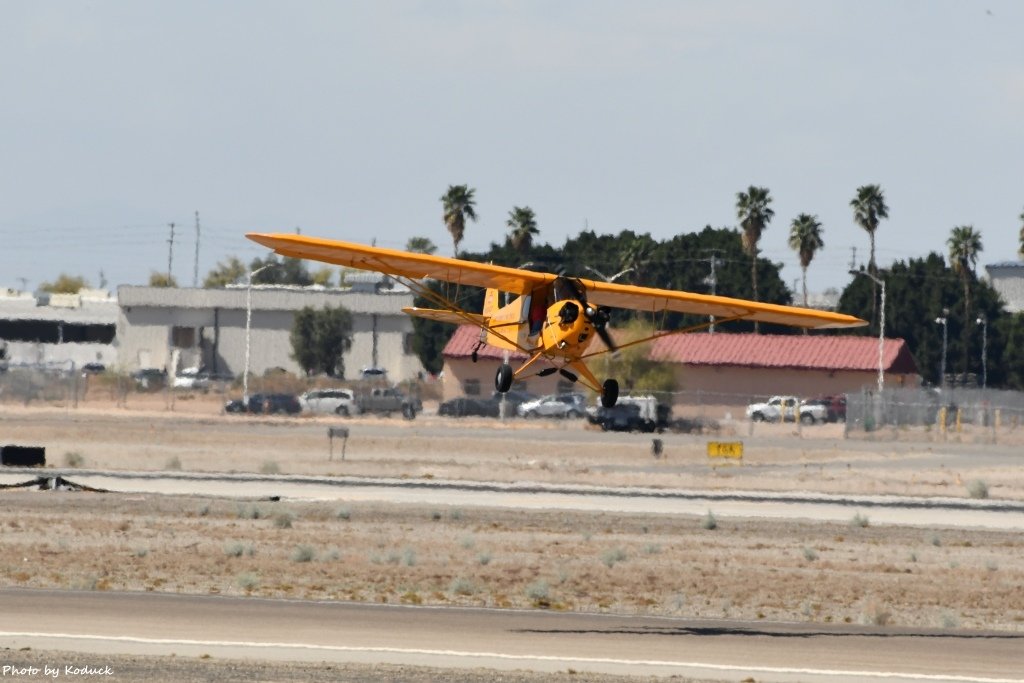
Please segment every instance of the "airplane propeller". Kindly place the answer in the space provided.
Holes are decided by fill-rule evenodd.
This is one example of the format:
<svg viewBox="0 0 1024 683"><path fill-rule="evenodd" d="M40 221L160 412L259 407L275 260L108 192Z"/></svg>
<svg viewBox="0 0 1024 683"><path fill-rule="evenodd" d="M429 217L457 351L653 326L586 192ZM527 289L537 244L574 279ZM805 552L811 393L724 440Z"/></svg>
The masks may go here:
<svg viewBox="0 0 1024 683"><path fill-rule="evenodd" d="M589 305L584 305L584 316L590 321L598 335L606 347L613 353L617 352L617 348L610 335L607 329L607 324L610 318L608 311L606 309L596 308Z"/></svg>

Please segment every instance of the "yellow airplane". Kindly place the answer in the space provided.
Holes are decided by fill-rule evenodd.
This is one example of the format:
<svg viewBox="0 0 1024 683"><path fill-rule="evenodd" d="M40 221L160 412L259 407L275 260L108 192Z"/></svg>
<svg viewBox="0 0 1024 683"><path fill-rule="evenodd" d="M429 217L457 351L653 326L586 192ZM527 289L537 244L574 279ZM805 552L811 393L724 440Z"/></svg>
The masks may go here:
<svg viewBox="0 0 1024 683"><path fill-rule="evenodd" d="M615 406L619 391L618 381L610 378L600 383L584 362L589 357L617 350L607 331L608 306L657 313L676 312L715 317L717 323L745 320L816 329L859 327L868 323L855 317L837 313L687 292L609 283L449 258L293 234L249 233L247 237L287 257L309 259L352 268L374 271L392 276L440 307L402 309L408 314L454 324L473 324L481 330L479 347L486 344L502 349L522 351L528 357L515 371L507 361L498 366L495 379L496 391L506 393L515 379L528 377L539 360L548 364L532 374L543 376L556 372L599 393L603 407ZM426 279L486 289L482 313L467 312L427 286ZM628 345L645 342L659 336L702 329L707 323L682 330L661 331L647 338L631 341ZM586 352L595 337L601 337L606 350Z"/></svg>

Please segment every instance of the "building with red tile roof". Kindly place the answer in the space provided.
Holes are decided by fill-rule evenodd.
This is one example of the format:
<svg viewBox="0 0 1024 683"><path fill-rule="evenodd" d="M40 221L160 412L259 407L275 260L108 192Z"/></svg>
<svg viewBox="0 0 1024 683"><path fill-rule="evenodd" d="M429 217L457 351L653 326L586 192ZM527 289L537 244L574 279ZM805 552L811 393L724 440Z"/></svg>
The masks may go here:
<svg viewBox="0 0 1024 683"><path fill-rule="evenodd" d="M869 336L736 334L718 332L667 335L650 342L649 359L672 364L675 368L677 389L676 403L687 402L696 394L716 405L740 406L755 398L778 394L789 394L805 397L840 394L875 388L877 384L879 357L878 338ZM468 391L490 396L496 364L505 357L502 350L487 346L477 348L477 364L471 360L480 338L479 329L467 325L459 328L443 350L445 360L444 387L445 398L461 395ZM903 339L884 339L882 365L886 386L917 386L920 382L916 361ZM545 377L531 377L526 382L526 389L537 394L569 390L564 379L556 374ZM508 358L514 362L525 359L525 354L514 352ZM601 376L599 359L593 359L595 373ZM624 387L629 383L618 378Z"/></svg>

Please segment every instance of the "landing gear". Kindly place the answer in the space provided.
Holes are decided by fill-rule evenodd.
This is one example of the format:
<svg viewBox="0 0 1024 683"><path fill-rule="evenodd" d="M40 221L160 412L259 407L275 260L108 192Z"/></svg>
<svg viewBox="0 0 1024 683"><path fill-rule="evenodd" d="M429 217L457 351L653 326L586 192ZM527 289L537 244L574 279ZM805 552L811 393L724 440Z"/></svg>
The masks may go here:
<svg viewBox="0 0 1024 683"><path fill-rule="evenodd" d="M508 392L512 385L514 373L510 365L505 362L498 367L495 378L495 388L497 392L503 394Z"/></svg>
<svg viewBox="0 0 1024 683"><path fill-rule="evenodd" d="M616 404L619 392L619 386L617 380L613 379L606 379L603 385L603 390L601 396L601 403L604 408L611 408Z"/></svg>

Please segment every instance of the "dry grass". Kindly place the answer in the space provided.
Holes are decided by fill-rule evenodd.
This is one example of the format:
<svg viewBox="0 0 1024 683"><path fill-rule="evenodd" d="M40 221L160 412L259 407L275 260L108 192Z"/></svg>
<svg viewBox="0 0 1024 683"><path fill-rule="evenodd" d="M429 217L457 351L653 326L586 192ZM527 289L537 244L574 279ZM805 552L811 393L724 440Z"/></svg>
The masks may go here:
<svg viewBox="0 0 1024 683"><path fill-rule="evenodd" d="M325 504L287 503L293 527L276 524L282 503L259 502L263 517L239 517L237 503L186 497L132 496L32 491L3 493L5 520L0 531L0 580L4 585L111 590L138 590L401 603L554 609L706 617L833 622L1024 629L1024 538L1012 533L945 530L941 546L931 543L932 532L907 528L857 528L854 534L848 525L720 519L713 535L704 530L701 517L653 517L596 513L534 512L469 509L434 520L432 507L353 503L346 520Z"/></svg>

